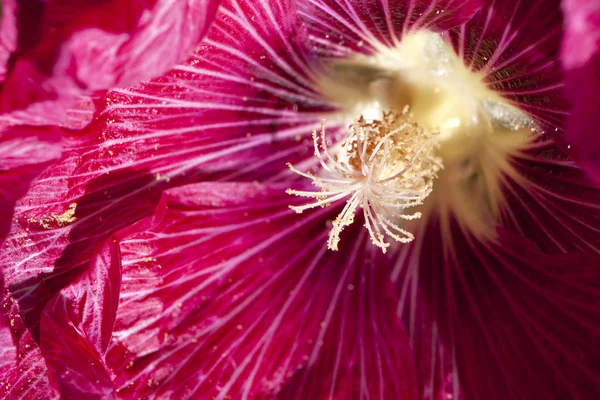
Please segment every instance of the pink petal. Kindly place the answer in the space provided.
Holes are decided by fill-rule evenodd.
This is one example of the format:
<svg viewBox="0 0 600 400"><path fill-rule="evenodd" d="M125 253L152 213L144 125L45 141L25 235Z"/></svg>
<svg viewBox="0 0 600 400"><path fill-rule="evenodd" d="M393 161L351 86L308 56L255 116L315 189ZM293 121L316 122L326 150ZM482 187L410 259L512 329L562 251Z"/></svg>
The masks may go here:
<svg viewBox="0 0 600 400"><path fill-rule="evenodd" d="M503 226L531 239L546 253L583 252L589 254L600 254L600 188L571 160L549 139L541 138L529 148L513 158L513 164L520 176L517 180L507 177L504 192L507 202L502 211Z"/></svg>
<svg viewBox="0 0 600 400"><path fill-rule="evenodd" d="M59 149L52 127L47 137L42 136L43 129L31 128L34 132L26 135L39 138L38 154L49 153L39 158L28 159L20 169L5 165L5 148L32 147L31 138L18 143L12 130L26 131L27 127L13 128L9 126L24 124L44 125L62 122L66 128L83 128L93 116L89 113L81 113L82 107L73 107L78 102L92 102L89 98L81 97L96 90L128 85L159 75L186 56L203 36L216 11L219 0L192 0L175 2L160 0L144 2L128 1L113 1L98 3L94 1L80 2L75 6L69 1L55 0L47 3L35 1L4 2L0 32L0 77L3 82L0 103L2 133L0 137L0 218L0 241L5 237L14 204L26 191L30 181L57 156L55 150ZM16 178L19 184L8 193L6 186ZM47 151L48 143L54 148Z"/></svg>
<svg viewBox="0 0 600 400"><path fill-rule="evenodd" d="M286 162L306 158L307 145L312 145L311 131L319 126L321 118L334 110L316 90L310 74L312 60L308 57L305 45L305 33L299 29L293 2L248 2L231 0L222 5L218 17L205 39L186 63L178 66L161 78L144 85L112 92L106 101L109 105L100 120L100 127L107 141L104 149L114 152L114 158L124 158L139 167L145 167L164 175L176 176L201 171L234 174L236 179L257 179L279 173L287 173ZM135 142L135 154L129 154L131 146Z"/></svg>
<svg viewBox="0 0 600 400"><path fill-rule="evenodd" d="M17 353L12 360L1 358L6 367L0 370L0 395L11 399L38 400L53 399L64 398L73 399L88 396L104 399L116 398L113 392L112 375L103 362L104 354L111 336L118 302L120 276L117 243L111 238L92 259L90 269L77 276L70 274L60 282L60 276L23 282L21 287L7 286L9 296L4 302L2 315L6 315L10 322L7 338L17 342ZM54 297L46 306L48 294L57 293ZM3 348L6 356L11 353L9 347ZM27 290L32 295L28 298L23 290ZM41 318L39 314L45 304L45 308ZM42 304L35 304L44 296Z"/></svg>
<svg viewBox="0 0 600 400"><path fill-rule="evenodd" d="M498 399L591 399L600 396L600 352L597 339L600 332L600 273L598 269L600 258L576 253L557 255L545 255L530 241L499 228L497 242L486 244L461 232L454 223L446 227L453 238L442 237L442 226L433 220L426 232L422 232L415 253L400 255L394 278L397 282L401 300L400 305L416 355L425 398Z"/></svg>
<svg viewBox="0 0 600 400"><path fill-rule="evenodd" d="M61 150L61 133L59 129L54 127L45 128L31 127L5 127L0 129L0 243L1 245L10 228L13 211L16 201L26 193L32 180L47 166L59 158Z"/></svg>
<svg viewBox="0 0 600 400"><path fill-rule="evenodd" d="M558 57L562 28L562 19L559 0L487 0L484 8L459 29L449 33L457 51L471 68L485 74L488 85L491 89L497 91L518 108L528 113L553 134L561 131L568 113L568 103L564 97L563 90L564 84ZM552 139L559 140L559 134Z"/></svg>
<svg viewBox="0 0 600 400"><path fill-rule="evenodd" d="M44 309L41 321L40 346L46 362L52 369L62 397L75 399L90 396L101 399L117 399L112 382L113 377L109 368L102 362L111 337L118 303L121 277L119 253L116 242L110 239L103 247L88 269L55 296Z"/></svg>
<svg viewBox="0 0 600 400"><path fill-rule="evenodd" d="M347 232L348 247L339 253L326 251L326 219L332 215L328 208L299 216L288 209L290 199L281 185L222 183L203 183L168 191L161 206L154 216L125 231L121 247L123 258L123 281L113 341L107 356L107 364L116 373L119 396L124 399L149 397L166 398L263 398L350 399L362 392L366 397L415 399L410 353L396 311L396 301L390 289L389 272L379 254L359 228Z"/></svg>
<svg viewBox="0 0 600 400"><path fill-rule="evenodd" d="M52 365L47 365L41 353L64 344L42 341L40 350L40 336L44 339L42 326L52 326L53 319L41 324L42 312L48 303L56 310L57 295L64 288L79 281L81 274L94 267L93 261L103 243L113 232L134 222L153 211L164 184L156 181L154 176L125 169L118 173L106 175L106 170L89 170L85 163L81 166L86 147L79 148L73 145L78 142L72 137L67 137L67 145L70 149L63 153L62 161L46 170L34 183L28 195L19 202L11 230L0 254L0 264L5 275L4 302L10 304L13 337L22 339L21 355L24 361L17 365L8 380L17 399L17 393L34 393L21 395L25 399L57 398L57 389L70 393L73 389L60 380L61 376L55 370L63 373L78 368L73 361L63 365L66 371ZM73 331L62 332L63 340L72 340L77 346L64 352L69 354L71 360L87 361L95 354L85 347L86 342L74 340ZM84 380L94 378L106 385L107 378L102 376L102 364L95 360L95 369L85 369ZM94 340L96 344L100 334L96 331ZM59 360L58 365L62 365L60 355L54 354ZM97 389L102 394L105 386ZM65 325L62 329L69 329L70 325Z"/></svg>
<svg viewBox="0 0 600 400"><path fill-rule="evenodd" d="M7 286L19 289L16 297L31 303L31 319L36 320L45 303L84 269L101 244L113 233L152 213L164 189L200 180L233 179L250 180L292 176L285 164L310 157L311 131L317 127L327 105L311 87L309 78L305 74L301 32L291 35L296 26L294 9L277 1L257 4L233 2L225 6L207 38L187 64L179 67L163 77L142 86L111 92L100 107L93 111L98 116L85 129L66 135L62 158L33 182L29 195L19 201L13 220L13 225L0 259L5 268ZM257 28L248 23L253 17Z"/></svg>
<svg viewBox="0 0 600 400"><path fill-rule="evenodd" d="M566 30L562 45L561 59L566 72L567 93L573 105L567 127L567 140L575 146L577 159L585 166L596 180L600 180L600 136L598 131L600 124L600 102L597 95L600 90L600 3L592 1L576 0L565 0L563 4Z"/></svg>
<svg viewBox="0 0 600 400"><path fill-rule="evenodd" d="M17 362L17 349L11 334L9 318L5 313L4 308L0 314L0 381L5 382L5 378Z"/></svg>
<svg viewBox="0 0 600 400"><path fill-rule="evenodd" d="M186 56L194 47L206 31L217 9L219 0L193 0L173 2L168 0L132 1L113 0L99 3L94 1L78 2L75 7L71 1L55 0L47 3L35 3L35 9L24 9L26 2L22 2L14 12L18 29L17 45L12 54L16 61L11 66L0 97L1 110L17 120L36 124L61 121L68 107L74 103L80 95L88 94L95 90L130 85L159 75ZM24 34L28 35L27 40L23 40Z"/></svg>
<svg viewBox="0 0 600 400"><path fill-rule="evenodd" d="M9 320L9 328L3 332L2 355L2 367L0 371L0 397L4 399L27 400L55 400L60 397L55 383L51 378L47 367L38 345L38 340L32 336L31 332L27 331L19 314L19 307L14 299L8 299L2 305L2 317Z"/></svg>
<svg viewBox="0 0 600 400"><path fill-rule="evenodd" d="M17 47L18 36L17 17L16 13L17 7L17 0L6 0L2 2L2 11L0 23L0 82L4 82L9 66L9 62L12 54ZM30 10L30 16L35 14L31 8Z"/></svg>
<svg viewBox="0 0 600 400"><path fill-rule="evenodd" d="M69 284L88 268L90 262L104 241L114 232L129 225L152 212L160 196L160 191L166 187L165 183L142 171L124 169L107 175L105 170L88 170L85 164L79 169L77 164L82 160L81 153L71 151L63 152L63 160L45 171L36 179L27 196L19 201L11 229L0 255L0 260L5 276L5 285L17 303L29 329L38 331L40 314L46 303L65 286Z"/></svg>
<svg viewBox="0 0 600 400"><path fill-rule="evenodd" d="M482 0L436 0L420 1L382 0L369 1L351 0L337 2L325 0L299 0L298 5L301 14L308 27L312 41L325 57L346 55L351 52L373 52L373 39L390 47L408 30L417 29L426 29L436 31L444 31L462 24L471 18L482 6Z"/></svg>

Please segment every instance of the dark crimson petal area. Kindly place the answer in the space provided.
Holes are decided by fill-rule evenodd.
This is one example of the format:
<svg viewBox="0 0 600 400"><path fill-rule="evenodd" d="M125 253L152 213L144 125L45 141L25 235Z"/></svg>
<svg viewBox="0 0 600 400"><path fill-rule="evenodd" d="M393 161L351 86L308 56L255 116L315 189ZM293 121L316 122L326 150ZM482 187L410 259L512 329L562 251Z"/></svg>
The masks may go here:
<svg viewBox="0 0 600 400"><path fill-rule="evenodd" d="M600 258L577 253L546 255L532 242L501 228L497 229L497 241L486 243L463 233L454 222L447 224L433 219L413 245L401 249L393 278L397 284L400 301L399 305L414 352L424 399L458 398L499 400L516 399L593 399L600 397L600 269Z"/></svg>
<svg viewBox="0 0 600 400"><path fill-rule="evenodd" d="M462 24L471 18L482 6L482 0L428 0L424 1L382 0L365 1L357 0L336 1L320 0L297 0L300 14L307 25L311 40L317 50L325 57L347 56L353 52L371 53L375 51L374 44L378 42L392 48L402 37L405 32L416 29L428 29L434 31L444 31Z"/></svg>
<svg viewBox="0 0 600 400"><path fill-rule="evenodd" d="M564 80L559 60L559 51L563 25L559 0L485 0L486 6L464 25L449 32L452 41L458 53L472 69L484 74L489 88L499 93L519 109L529 114L562 144L561 134L569 111L568 104L564 94Z"/></svg>
<svg viewBox="0 0 600 400"><path fill-rule="evenodd" d="M512 164L518 174L518 178L506 176L504 182L504 195L506 199L501 211L501 220L504 227L531 239L546 253L580 252L600 256L600 189L575 162L570 159L547 137L542 136L518 154L512 157Z"/></svg>
<svg viewBox="0 0 600 400"><path fill-rule="evenodd" d="M565 15L565 33L562 45L562 60L566 73L567 93L573 105L567 127L567 140L575 146L576 156L581 163L588 169L597 182L600 182L600 102L597 97L600 90L600 3L596 1L578 0L564 0L563 5L563 11Z"/></svg>
<svg viewBox="0 0 600 400"><path fill-rule="evenodd" d="M81 96L97 90L130 85L159 75L184 58L192 51L206 31L218 7L219 0L146 0L142 1L124 0L96 1L90 0L75 2L64 0L53 0L46 2L32 0L8 1L3 10L3 24L0 39L0 60L5 59L4 69L6 76L0 94L0 110L19 122L50 123L62 121L68 108Z"/></svg>

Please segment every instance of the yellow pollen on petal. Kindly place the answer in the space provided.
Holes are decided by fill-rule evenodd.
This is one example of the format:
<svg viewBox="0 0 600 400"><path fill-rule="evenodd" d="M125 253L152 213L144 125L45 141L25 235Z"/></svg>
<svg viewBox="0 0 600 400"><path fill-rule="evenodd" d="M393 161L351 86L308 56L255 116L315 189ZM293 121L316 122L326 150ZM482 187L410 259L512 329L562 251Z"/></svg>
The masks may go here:
<svg viewBox="0 0 600 400"><path fill-rule="evenodd" d="M415 239L413 234L399 226L400 220L413 220L421 217L421 213L407 210L422 204L432 190L434 181L442 166L441 159L435 156L437 145L437 133L428 132L411 120L407 107L402 113L384 112L380 119L368 120L362 116L356 119L349 127L347 136L334 151L327 144L325 121L322 122L320 135L313 131L314 150L323 172L317 176L307 172L303 172L288 164L291 170L311 180L321 190L315 191L286 190L288 194L315 199L303 206L289 206L298 213L312 208L329 206L338 201L346 199L346 204L333 222L328 241L328 249L338 250L342 230L353 223L358 208L362 208L366 227L373 243L385 253L390 244L385 240L387 236L398 242L407 243Z"/></svg>

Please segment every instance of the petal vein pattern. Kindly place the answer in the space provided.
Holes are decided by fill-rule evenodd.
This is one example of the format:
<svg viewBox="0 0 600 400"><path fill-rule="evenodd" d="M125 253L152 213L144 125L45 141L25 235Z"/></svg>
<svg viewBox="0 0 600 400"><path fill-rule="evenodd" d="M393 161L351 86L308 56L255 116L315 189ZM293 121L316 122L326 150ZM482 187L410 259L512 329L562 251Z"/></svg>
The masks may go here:
<svg viewBox="0 0 600 400"><path fill-rule="evenodd" d="M319 125L319 118L333 110L312 88L305 64L308 60L302 49L304 33L295 20L292 2L230 2L219 14L205 41L198 46L194 55L182 66L146 84L109 93L94 122L77 133L65 131L63 154L56 164L46 169L32 184L28 194L17 203L13 223L0 255L7 290L3 303L18 322L12 331L16 337L30 331L32 338L23 349L23 357L39 351L40 319L45 306L65 287L76 281L112 234L153 213L163 190L199 180L266 180L292 176L284 163L291 160L301 164L307 157L304 139L310 141L310 131ZM22 377L38 373L31 369L23 372ZM270 19L281 21L275 26Z"/></svg>
<svg viewBox="0 0 600 400"><path fill-rule="evenodd" d="M7 357L16 357L18 369L0 370L0 396L21 399L79 398L85 394L111 399L168 398L345 399L366 398L419 399L586 399L600 397L598 334L600 192L547 136L558 136L567 113L556 56L561 20L557 2L516 0L472 1L272 1L226 1L206 38L186 62L151 82L110 92L97 106L94 122L77 133L65 129L65 150L59 162L35 180L28 195L18 203L12 229L0 255L4 275L3 310L8 317ZM329 60L359 54L366 56L392 46L414 29L427 29L453 47L471 69L481 74L486 85L535 119L547 132L528 145L505 154L497 175L502 199L491 225L495 240L489 242L464 229L452 212L440 218L434 206L414 228L415 241L402 247L391 246L386 257L369 243L362 214L343 233L345 246L336 254L323 249L332 222L343 206L338 202L297 216L287 208L301 204L284 190L308 191L286 167L287 162L320 178L310 135L325 116L333 147L342 141L342 111L329 103L314 83ZM304 22L296 20L296 3ZM74 112L73 125L81 123Z"/></svg>
<svg viewBox="0 0 600 400"><path fill-rule="evenodd" d="M323 214L332 214L328 209L300 218L287 208L289 201L282 185L207 183L166 192L165 201L152 222L143 221L127 231L121 245L124 264L123 284L114 337L107 355L107 363L117 374L118 393L124 398L137 398L149 395L176 398L354 398L357 392L369 397L414 398L411 356L396 315L389 270L376 250L368 246L368 238L362 232L353 250L335 258L322 245L328 229Z"/></svg>
<svg viewBox="0 0 600 400"><path fill-rule="evenodd" d="M403 34L410 30L427 29L434 31L443 31L460 25L473 16L481 7L483 2L476 0L459 1L453 0L436 0L420 1L378 0L366 2L358 0L346 0L339 2L332 2L325 0L298 0L299 13L307 23L311 40L319 52L326 57L334 57L347 56L353 52L369 54L382 47L392 47L397 45Z"/></svg>
<svg viewBox="0 0 600 400"><path fill-rule="evenodd" d="M453 240L449 243L443 241L438 220L433 220L410 247L402 247L392 276L398 287L400 312L407 329L417 364L417 374L424 398L433 399L448 397L506 399L563 398L584 400L600 394L598 333L600 329L598 304L600 275L597 269L600 258L576 253L549 255L542 253L534 243L499 227L497 243L485 243L461 231L455 223L447 227L451 232ZM420 251L424 245L440 248L440 251Z"/></svg>
<svg viewBox="0 0 600 400"><path fill-rule="evenodd" d="M490 0L489 6L479 12L470 20L458 28L450 31L448 35L457 52L470 68L485 75L485 81L489 88L499 93L517 108L529 114L549 132L559 145L563 144L560 136L568 110L568 105L563 92L563 78L558 59L558 51L561 37L562 17L558 0L545 1L541 0L530 1L518 0Z"/></svg>
<svg viewBox="0 0 600 400"><path fill-rule="evenodd" d="M511 163L520 174L517 178L505 176L503 189L507 200L501 211L502 226L512 231L531 239L546 253L581 252L594 255L600 254L600 217L598 212L600 208L600 188L591 181L577 164L571 160L547 137L541 137L512 158Z"/></svg>

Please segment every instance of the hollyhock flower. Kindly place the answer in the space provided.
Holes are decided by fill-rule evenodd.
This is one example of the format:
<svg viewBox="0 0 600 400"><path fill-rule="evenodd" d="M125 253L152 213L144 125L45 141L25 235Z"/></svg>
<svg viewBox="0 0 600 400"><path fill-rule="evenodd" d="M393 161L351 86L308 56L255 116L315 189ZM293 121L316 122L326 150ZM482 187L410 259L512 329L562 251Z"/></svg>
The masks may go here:
<svg viewBox="0 0 600 400"><path fill-rule="evenodd" d="M4 279L0 389L6 397L21 399L69 398L136 399L142 398L423 399L588 399L600 396L600 234L600 190L565 153L569 145L563 132L570 114L559 57L563 23L558 1L363 1L355 0L241 1L225 1L206 37L187 61L148 83L108 92L90 123L78 130L63 132L65 147L59 162L45 169L16 208L11 229L0 256Z"/></svg>

